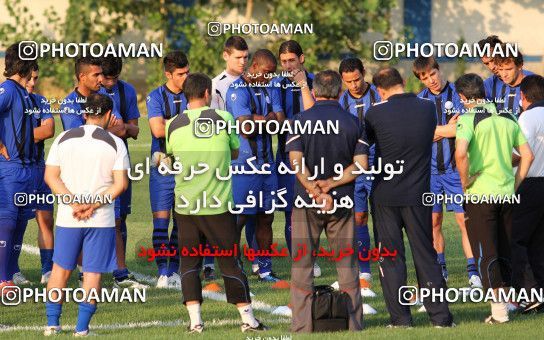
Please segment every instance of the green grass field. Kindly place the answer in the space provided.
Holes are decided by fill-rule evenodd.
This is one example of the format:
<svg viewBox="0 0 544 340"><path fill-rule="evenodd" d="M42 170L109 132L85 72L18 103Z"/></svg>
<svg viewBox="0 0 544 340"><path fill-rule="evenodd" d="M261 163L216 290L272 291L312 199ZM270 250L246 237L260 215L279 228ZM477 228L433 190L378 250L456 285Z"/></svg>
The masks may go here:
<svg viewBox="0 0 544 340"><path fill-rule="evenodd" d="M379 297L365 300L379 312L364 318L365 331L356 337L391 339L447 338L494 339L515 338L523 333L523 338L541 338L544 331L542 316L512 316L510 324L490 326L481 322L489 313L489 304L453 303L451 308L457 327L452 329L436 329L430 326L428 315L419 313L413 308L415 328L406 330L385 328L389 321L377 275L377 268L373 262L374 290ZM147 301L143 303L101 304L91 323L91 330L101 336L122 339L167 339L187 337L186 330L188 315L181 301L181 291L150 288L147 292ZM206 328L204 333L194 337L210 339L258 339L271 339L289 336L289 319L260 310L256 311L256 316L273 329L268 333L247 336L239 331L239 314L233 305L207 299L203 305L202 313ZM133 184L132 214L128 219L127 262L130 270L152 276L156 275L156 265L136 256L139 245L151 246L152 220L149 202L148 176ZM34 338L42 335L42 327L45 323L45 309L43 304L28 303L14 307L0 306L0 339ZM449 285L453 287L464 287L468 284L465 269L466 264L461 248L460 235L452 215L447 213L443 227L446 241L446 253L450 275ZM250 289L255 295L254 299L274 306L287 305L289 296L288 290L272 290L268 284L259 283L254 277L249 277ZM141 130L139 139L130 143L132 163L144 161L149 152L150 144L150 134L146 118L140 120ZM40 256L25 252L21 255L20 266L25 276L39 286L40 272ZM65 303L61 322L65 325L72 325L64 334L70 336L76 321L77 303ZM321 260L322 276L316 280L316 284L330 284L335 281L335 271L331 264ZM332 334L292 335L296 339L320 339L353 338L353 333L344 332ZM280 258L274 260L274 269L280 277L288 279L290 275L290 259ZM284 221L283 213L277 213L274 222L274 236L284 247L283 230ZM29 223L25 237L24 244L37 246L37 225L34 220ZM408 249L409 284L416 284L411 254ZM103 278L103 286L111 288L112 282L110 274ZM68 286L77 287L76 278L73 274ZM57 135L62 129L57 116ZM249 268L246 261L245 269Z"/></svg>

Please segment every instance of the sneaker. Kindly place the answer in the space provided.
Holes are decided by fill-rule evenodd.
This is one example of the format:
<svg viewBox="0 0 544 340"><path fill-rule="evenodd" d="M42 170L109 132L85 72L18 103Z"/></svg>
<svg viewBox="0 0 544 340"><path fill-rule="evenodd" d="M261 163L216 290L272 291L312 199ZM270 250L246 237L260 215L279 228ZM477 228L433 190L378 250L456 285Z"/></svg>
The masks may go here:
<svg viewBox="0 0 544 340"><path fill-rule="evenodd" d="M241 325L241 331L244 332L256 332L265 331L269 330L269 328L263 324L257 319L258 324L256 327L252 327L248 324L245 323Z"/></svg>
<svg viewBox="0 0 544 340"><path fill-rule="evenodd" d="M321 269L317 262L315 264L314 262L313 271L314 277L320 277L322 273L321 274Z"/></svg>
<svg viewBox="0 0 544 340"><path fill-rule="evenodd" d="M257 276L259 275L259 265L257 264L252 264L251 269L251 274Z"/></svg>
<svg viewBox="0 0 544 340"><path fill-rule="evenodd" d="M439 329L446 328L452 328L456 327L456 325L453 321L450 325L436 325L433 327Z"/></svg>
<svg viewBox="0 0 544 340"><path fill-rule="evenodd" d="M164 275L160 275L157 281L156 288L168 288L168 276Z"/></svg>
<svg viewBox="0 0 544 340"><path fill-rule="evenodd" d="M281 279L277 277L275 273L274 272L270 272L269 274L264 277L260 277L259 280L261 282L275 283L279 281L281 281Z"/></svg>
<svg viewBox="0 0 544 340"><path fill-rule="evenodd" d="M191 328L192 327L188 326L188 332L189 334L202 333L204 328L204 325L202 324L198 324Z"/></svg>
<svg viewBox="0 0 544 340"><path fill-rule="evenodd" d="M43 284L47 284L51 275L51 271L49 271L47 272L41 276L41 278L40 283Z"/></svg>
<svg viewBox="0 0 544 340"><path fill-rule="evenodd" d="M370 273L360 273L359 276L360 285L361 289L361 296L366 297L372 298L377 296L376 293L371 290L371 286L372 276Z"/></svg>
<svg viewBox="0 0 544 340"><path fill-rule="evenodd" d="M177 289L181 290L181 278L179 274L177 273L172 273L172 275L168 277L167 284L168 284L168 288Z"/></svg>
<svg viewBox="0 0 544 340"><path fill-rule="evenodd" d="M494 317L490 315L490 316L485 319L484 322L484 323L489 324L501 324L506 323L510 320L502 321L500 321L493 318Z"/></svg>
<svg viewBox="0 0 544 340"><path fill-rule="evenodd" d="M537 313L543 310L544 310L544 302L541 302L538 301L534 302L526 304L521 312L522 314Z"/></svg>
<svg viewBox="0 0 544 340"><path fill-rule="evenodd" d="M114 278L113 286L116 288L143 289L148 288L150 287L137 281L132 273L129 273L127 277L124 278L119 280L119 279Z"/></svg>
<svg viewBox="0 0 544 340"><path fill-rule="evenodd" d="M445 264L443 264L442 266L441 264L442 272L442 276L443 276L445 281L447 282L448 281L448 277L449 277L448 271Z"/></svg>
<svg viewBox="0 0 544 340"><path fill-rule="evenodd" d="M25 278L21 272L18 272L14 274L12 280L15 285L26 285L31 284L31 282Z"/></svg>
<svg viewBox="0 0 544 340"><path fill-rule="evenodd" d="M44 336L54 336L59 334L63 331L62 330L60 326L46 326L43 333Z"/></svg>
<svg viewBox="0 0 544 340"><path fill-rule="evenodd" d="M76 337L81 337L94 336L98 334L91 332L88 330L79 332L74 331L73 336Z"/></svg>
<svg viewBox="0 0 544 340"><path fill-rule="evenodd" d="M480 277L477 275L472 275L469 280L470 285L472 289L477 288L481 289L483 288Z"/></svg>
<svg viewBox="0 0 544 340"><path fill-rule="evenodd" d="M212 281L216 279L215 271L214 268L207 266L205 266L203 272L204 280L207 281Z"/></svg>

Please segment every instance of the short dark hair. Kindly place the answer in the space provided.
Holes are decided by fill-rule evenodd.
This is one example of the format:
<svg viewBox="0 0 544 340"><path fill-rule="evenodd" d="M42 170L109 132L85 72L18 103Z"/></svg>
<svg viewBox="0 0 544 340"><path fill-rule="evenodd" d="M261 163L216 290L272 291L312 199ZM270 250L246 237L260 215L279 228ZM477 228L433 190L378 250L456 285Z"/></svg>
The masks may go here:
<svg viewBox="0 0 544 340"><path fill-rule="evenodd" d="M432 56L428 57L418 56L414 61L413 65L413 69L412 69L414 74L418 79L432 69L436 69L439 70L439 65L435 58Z"/></svg>
<svg viewBox="0 0 544 340"><path fill-rule="evenodd" d="M23 50L27 46L31 45L28 43L18 42L8 47L5 53L5 70L2 74L7 78L16 75L18 75L24 78L28 77L31 73L31 72L37 68L37 64L36 60L23 60L20 58L19 51Z"/></svg>
<svg viewBox="0 0 544 340"><path fill-rule="evenodd" d="M323 98L334 99L338 98L340 93L342 89L342 82L340 74L338 72L331 70L326 70L320 72L315 75L313 82L313 89L315 97L319 97Z"/></svg>
<svg viewBox="0 0 544 340"><path fill-rule="evenodd" d="M524 77L520 85L520 89L523 93L525 97L529 102L533 103L544 100L544 77L535 74L533 75L529 75Z"/></svg>
<svg viewBox="0 0 544 340"><path fill-rule="evenodd" d="M172 51L166 54L166 55L163 60L164 71L172 73L176 69L180 68L184 68L188 66L189 62L187 57L186 54L181 51L176 50L178 51Z"/></svg>
<svg viewBox="0 0 544 340"><path fill-rule="evenodd" d="M484 83L482 79L479 75L473 73L469 73L461 76L460 78L455 81L455 88L458 93L464 95L468 101L472 99L476 100L485 98L485 92Z"/></svg>
<svg viewBox="0 0 544 340"><path fill-rule="evenodd" d="M396 68L390 67L386 67L381 69L373 75L373 84L377 87L386 90L398 85L404 85L403 80L399 72Z"/></svg>
<svg viewBox="0 0 544 340"><path fill-rule="evenodd" d="M113 106L113 102L111 98L107 95L102 94L98 93L93 93L86 97L86 102L84 103L84 107L87 115L92 116L99 117L105 115L107 112L112 110Z"/></svg>
<svg viewBox="0 0 544 340"><path fill-rule="evenodd" d="M498 37L497 35L491 35L481 40L477 43L481 51L482 50L485 48L486 44L488 44L491 51L497 44L502 44L502 42Z"/></svg>
<svg viewBox="0 0 544 340"><path fill-rule="evenodd" d="M498 54L493 57L495 64L500 65L509 62L509 61L513 61L516 66L522 66L524 62L522 53L518 50L517 56L514 56L506 53L508 49L507 48L507 44L503 43L501 43L501 49L503 53L503 55Z"/></svg>
<svg viewBox="0 0 544 340"><path fill-rule="evenodd" d="M123 65L123 61L121 57L109 56L108 57L104 57L102 60L102 71L104 76L112 77L117 76L121 73Z"/></svg>
<svg viewBox="0 0 544 340"><path fill-rule="evenodd" d="M190 101L193 99L199 99L204 98L207 89L210 96L211 95L212 87L212 82L210 78L206 74L200 73L190 73L187 77L183 85L183 91L187 100Z"/></svg>
<svg viewBox="0 0 544 340"><path fill-rule="evenodd" d="M75 74L78 81L79 79L79 75L82 71L83 66L91 65L98 66L102 67L102 62L99 58L89 57L80 57L76 59L75 64Z"/></svg>
<svg viewBox="0 0 544 340"><path fill-rule="evenodd" d="M269 62L277 66L277 60L274 55L270 50L266 49L259 49L253 54L252 59L250 65L253 65L253 63L256 63L260 65L264 62Z"/></svg>
<svg viewBox="0 0 544 340"><path fill-rule="evenodd" d="M228 38L225 42L224 46L223 51L229 53L227 54L231 54L234 50L242 51L245 51L249 49L245 39L240 36L235 35Z"/></svg>
<svg viewBox="0 0 544 340"><path fill-rule="evenodd" d="M358 58L353 57L349 57L342 60L339 67L339 72L342 76L342 73L351 72L358 70L363 74L364 72L364 67L362 61Z"/></svg>
<svg viewBox="0 0 544 340"><path fill-rule="evenodd" d="M280 55L286 53L293 53L297 55L297 57L300 57L303 53L302 47L301 46L297 41L293 40L289 40L284 42L280 45L278 55Z"/></svg>

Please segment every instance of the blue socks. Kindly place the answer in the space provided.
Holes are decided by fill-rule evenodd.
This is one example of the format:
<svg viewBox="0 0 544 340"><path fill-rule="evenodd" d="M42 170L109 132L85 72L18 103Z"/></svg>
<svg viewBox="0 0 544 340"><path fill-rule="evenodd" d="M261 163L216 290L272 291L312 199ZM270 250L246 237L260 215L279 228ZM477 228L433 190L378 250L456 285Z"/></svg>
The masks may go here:
<svg viewBox="0 0 544 340"><path fill-rule="evenodd" d="M62 304L58 303L51 302L47 302L45 303L46 311L47 325L50 326L60 326L60 318L62 311Z"/></svg>
<svg viewBox="0 0 544 340"><path fill-rule="evenodd" d="M78 332L83 332L88 330L89 328L89 324L92 317L96 311L97 307L96 304L82 303L79 304L78 316L75 331Z"/></svg>
<svg viewBox="0 0 544 340"><path fill-rule="evenodd" d="M157 252L163 243L167 247L169 243L168 234L169 219L159 218L153 218L153 247ZM155 258L158 268L158 272L159 276L168 275L168 268L167 264L168 259L162 256Z"/></svg>
<svg viewBox="0 0 544 340"><path fill-rule="evenodd" d="M290 254L292 254L292 247L291 242L292 244L291 229L291 221L292 211L284 211L285 217L285 226L284 230L286 243Z"/></svg>
<svg viewBox="0 0 544 340"><path fill-rule="evenodd" d="M127 235L127 229L126 220L127 216L125 215L123 216L121 216L120 227L120 229L124 246L125 250L125 254L126 253Z"/></svg>
<svg viewBox="0 0 544 340"><path fill-rule="evenodd" d="M475 275L479 276L478 269L477 271L476 263L474 258L471 258L467 259L467 269L469 280L471 276Z"/></svg>
<svg viewBox="0 0 544 340"><path fill-rule="evenodd" d="M370 246L370 236L369 232L368 225L357 225L355 229L355 234L356 242L358 246L358 251L362 256L364 258L368 257L368 254ZM371 273L370 264L370 260L363 261L359 259L358 261L359 267L359 273Z"/></svg>
<svg viewBox="0 0 544 340"><path fill-rule="evenodd" d="M20 271L18 264L19 257L21 252L24 234L28 223L28 219L19 217L17 220L15 229L13 232L11 252L8 263L8 277L12 277L16 273Z"/></svg>
<svg viewBox="0 0 544 340"><path fill-rule="evenodd" d="M170 237L168 245L168 250L174 249L178 250L174 257L169 257L168 276L171 276L174 272L179 274L180 260L178 242L178 228L177 223L175 219L173 219L173 226Z"/></svg>
<svg viewBox="0 0 544 340"><path fill-rule="evenodd" d="M54 250L52 249L40 249L41 269L42 267L41 271L42 275L52 270L53 263L52 259Z"/></svg>
<svg viewBox="0 0 544 340"><path fill-rule="evenodd" d="M16 222L12 219L4 218L0 220L0 281L8 281L12 279L8 272L8 263L10 260L13 245L12 244L13 235L16 228Z"/></svg>
<svg viewBox="0 0 544 340"><path fill-rule="evenodd" d="M446 265L445 254L443 253L437 253L437 260L438 262L441 266L445 266Z"/></svg>

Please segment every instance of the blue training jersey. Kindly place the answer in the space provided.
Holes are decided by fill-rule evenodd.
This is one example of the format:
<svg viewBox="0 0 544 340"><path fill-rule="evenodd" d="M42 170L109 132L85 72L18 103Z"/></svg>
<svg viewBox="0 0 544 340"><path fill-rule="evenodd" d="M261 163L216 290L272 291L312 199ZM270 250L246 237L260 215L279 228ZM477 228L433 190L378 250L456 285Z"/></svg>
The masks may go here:
<svg viewBox="0 0 544 340"><path fill-rule="evenodd" d="M486 99L493 101L496 104L497 110L510 113L517 117L523 110L521 106L521 93L519 84L513 87L504 83L498 76L494 75L484 80L484 84L486 95ZM522 72L525 76L535 74L531 72L523 69Z"/></svg>
<svg viewBox="0 0 544 340"><path fill-rule="evenodd" d="M40 127L43 120L49 119L53 119L53 115L51 113L50 105L47 99L43 96L35 93L31 93L30 98L34 109L39 112L32 114L33 128ZM45 167L44 151L44 140L35 143L36 166Z"/></svg>
<svg viewBox="0 0 544 340"><path fill-rule="evenodd" d="M339 99L339 102L343 109L350 112L353 115L359 119L360 124L364 124L364 118L369 108L376 103L380 102L381 99L377 90L373 84L366 83L368 87L360 98L356 98L352 96L349 90L345 90L341 95ZM375 144L372 144L369 149L369 153L368 158L369 165L372 165L374 161L375 149Z"/></svg>
<svg viewBox="0 0 544 340"><path fill-rule="evenodd" d="M242 76L232 83L227 91L226 100L226 110L231 113L235 119L244 116L251 116L255 114L264 116L271 112L278 112L282 110L279 97L279 92L272 87L255 87L249 86ZM244 138L241 134L239 137L240 141L239 157L231 162L234 164L242 164L246 163L248 158L255 156L257 159L253 162L256 164L272 163L274 161L272 149L272 137L264 132L248 139Z"/></svg>
<svg viewBox="0 0 544 340"><path fill-rule="evenodd" d="M278 97L279 97L282 110L285 115L286 119L293 120L298 113L304 111L304 107L300 88L294 85L292 81L286 77L279 76L271 80L272 87L272 91L276 91ZM288 133L280 133L278 136L278 143L276 157L276 163L278 164L282 162L289 164L289 159L288 154L285 150L285 145ZM306 71L307 85L311 91L313 88L313 84L314 74Z"/></svg>
<svg viewBox="0 0 544 340"><path fill-rule="evenodd" d="M7 149L10 159L10 161L0 155L0 167L17 167L33 165L35 161L35 150L33 134L33 126L31 112L33 106L29 94L26 89L14 80L9 79L0 84L0 139Z"/></svg>
<svg viewBox="0 0 544 340"><path fill-rule="evenodd" d="M427 88L419 93L418 97L427 99L434 102L436 107L437 125L446 125L451 118L457 113L462 114L464 106L453 84L447 81L446 84L440 93L435 95ZM455 172L455 160L454 156L455 150L455 137L451 138L445 138L433 143L431 166L431 174L440 174Z"/></svg>
<svg viewBox="0 0 544 340"><path fill-rule="evenodd" d="M86 97L79 92L77 88L76 88L65 98L60 106L60 115L62 124L65 131L73 128L79 127L85 124L84 109L84 105L86 101Z"/></svg>
<svg viewBox="0 0 544 340"><path fill-rule="evenodd" d="M153 90L146 98L146 104L148 116L148 120L154 117L161 117L167 120L181 113L187 109L187 100L183 92L178 93L174 93L167 88L166 83ZM166 154L166 147L165 138L157 138L152 135L151 152L151 156L155 151L160 151Z"/></svg>

